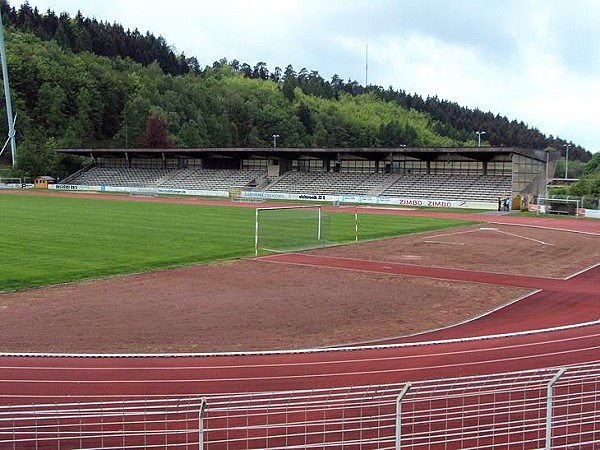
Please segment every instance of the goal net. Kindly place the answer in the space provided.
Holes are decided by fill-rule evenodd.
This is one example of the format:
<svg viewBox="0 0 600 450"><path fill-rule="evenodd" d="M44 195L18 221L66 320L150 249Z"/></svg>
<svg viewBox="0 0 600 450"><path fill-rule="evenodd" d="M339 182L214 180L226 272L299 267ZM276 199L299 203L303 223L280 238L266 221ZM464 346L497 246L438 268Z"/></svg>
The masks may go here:
<svg viewBox="0 0 600 450"><path fill-rule="evenodd" d="M22 179L20 178L8 178L0 177L0 188L21 188L22 186Z"/></svg>
<svg viewBox="0 0 600 450"><path fill-rule="evenodd" d="M329 215L324 215L320 205L312 206L296 206L276 207L256 208L255 225L255 255L266 253L296 251L328 245L329 241Z"/></svg>
<svg viewBox="0 0 600 450"><path fill-rule="evenodd" d="M553 214L561 214L579 216L580 214L580 200L578 199L543 198L539 197L536 207L538 213Z"/></svg>

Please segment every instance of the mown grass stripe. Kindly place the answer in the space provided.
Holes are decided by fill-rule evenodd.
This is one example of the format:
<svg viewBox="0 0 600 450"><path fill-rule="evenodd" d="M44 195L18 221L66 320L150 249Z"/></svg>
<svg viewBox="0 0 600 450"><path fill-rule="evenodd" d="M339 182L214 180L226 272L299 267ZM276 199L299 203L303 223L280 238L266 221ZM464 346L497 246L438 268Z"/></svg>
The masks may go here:
<svg viewBox="0 0 600 450"><path fill-rule="evenodd" d="M43 196L5 195L0 195L0 290L12 290L106 276L211 262L252 256L254 251L254 212L252 208L96 199ZM364 214L361 218L364 232L360 237L369 239L438 229L469 223L464 221L442 219ZM354 213L331 213L330 232L331 238L337 241L352 241L354 237Z"/></svg>

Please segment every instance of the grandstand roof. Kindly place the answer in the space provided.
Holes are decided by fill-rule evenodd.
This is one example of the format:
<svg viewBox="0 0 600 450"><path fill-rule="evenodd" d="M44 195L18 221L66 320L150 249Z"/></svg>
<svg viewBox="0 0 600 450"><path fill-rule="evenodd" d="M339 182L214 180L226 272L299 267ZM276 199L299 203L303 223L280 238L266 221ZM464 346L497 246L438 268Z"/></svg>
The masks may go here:
<svg viewBox="0 0 600 450"><path fill-rule="evenodd" d="M268 157L278 157L297 158L301 156L314 156L320 158L334 158L339 154L352 155L370 159L384 159L391 154L398 155L404 155L423 160L433 159L441 154L456 154L478 160L489 160L492 155L517 153L543 161L547 159L547 152L543 150L535 150L510 147L416 147L382 148L375 147L363 148L287 148L167 148L163 149L143 148L132 148L128 149L118 148L90 149L56 149L57 153L85 156L97 158L102 157L170 157L183 156L198 158L217 155L241 158L253 155Z"/></svg>

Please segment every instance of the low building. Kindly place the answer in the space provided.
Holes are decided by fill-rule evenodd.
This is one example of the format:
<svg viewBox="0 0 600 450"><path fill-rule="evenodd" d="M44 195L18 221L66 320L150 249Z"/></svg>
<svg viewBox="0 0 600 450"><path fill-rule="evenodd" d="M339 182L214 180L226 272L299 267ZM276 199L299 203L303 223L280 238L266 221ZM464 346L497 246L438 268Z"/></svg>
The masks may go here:
<svg viewBox="0 0 600 450"><path fill-rule="evenodd" d="M48 189L48 185L52 184L56 184L56 179L52 177L48 176L39 176L34 178L34 188L39 189Z"/></svg>

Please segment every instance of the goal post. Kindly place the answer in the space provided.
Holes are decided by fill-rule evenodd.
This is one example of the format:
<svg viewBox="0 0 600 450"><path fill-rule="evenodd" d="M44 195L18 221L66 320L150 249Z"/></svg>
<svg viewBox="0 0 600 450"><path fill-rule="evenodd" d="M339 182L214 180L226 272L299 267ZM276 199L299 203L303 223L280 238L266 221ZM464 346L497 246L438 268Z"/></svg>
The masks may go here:
<svg viewBox="0 0 600 450"><path fill-rule="evenodd" d="M293 206L269 207L256 208L255 217L255 256L262 252L282 252L307 249L328 245L328 231L327 222L324 217L321 205L295 205Z"/></svg>

